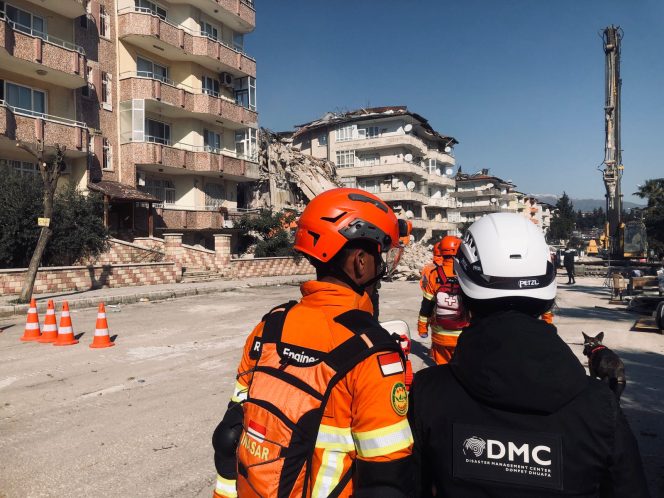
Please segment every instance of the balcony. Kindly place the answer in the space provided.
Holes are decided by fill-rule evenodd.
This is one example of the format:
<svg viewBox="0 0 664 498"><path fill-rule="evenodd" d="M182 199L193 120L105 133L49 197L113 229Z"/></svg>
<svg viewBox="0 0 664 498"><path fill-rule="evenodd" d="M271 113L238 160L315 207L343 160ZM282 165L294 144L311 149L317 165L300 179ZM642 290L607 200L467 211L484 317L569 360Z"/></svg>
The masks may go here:
<svg viewBox="0 0 664 498"><path fill-rule="evenodd" d="M143 49L148 52L173 61L193 61L214 72L228 72L256 77L256 61L242 52L217 40L212 39L199 31L194 31L153 14L145 8L128 7L120 10L118 14L118 37Z"/></svg>
<svg viewBox="0 0 664 498"><path fill-rule="evenodd" d="M221 174L228 179L239 182L253 181L259 178L259 168L255 161L233 156L228 152L222 151L213 151L206 147L201 147L182 144L170 145L148 142L133 142L120 145L123 163L150 165L188 171L192 172Z"/></svg>
<svg viewBox="0 0 664 498"><path fill-rule="evenodd" d="M446 186L455 186L455 182L454 178L451 178L447 176L442 175L438 175L434 173L429 173L426 177L428 183Z"/></svg>
<svg viewBox="0 0 664 498"><path fill-rule="evenodd" d="M431 228L432 221L421 218L413 218L408 221L411 221L413 229L423 229L425 230Z"/></svg>
<svg viewBox="0 0 664 498"><path fill-rule="evenodd" d="M382 192L382 191L375 194L385 202L413 202L421 204L426 204L428 200L427 196L419 192L411 191L400 191Z"/></svg>
<svg viewBox="0 0 664 498"><path fill-rule="evenodd" d="M425 156L427 149L425 143L420 139L412 135L404 134L403 135L383 136L372 138L358 138L333 143L336 150L354 149L359 151L362 150L376 150L388 148L403 147L410 148L416 155Z"/></svg>
<svg viewBox="0 0 664 498"><path fill-rule="evenodd" d="M429 207L450 208L454 208L458 206L455 199L447 197L441 198L434 198L430 197L428 200L427 204Z"/></svg>
<svg viewBox="0 0 664 498"><path fill-rule="evenodd" d="M175 205L164 205L166 206L156 208L155 211L157 216L156 225L157 228L190 230L213 229L219 229L224 228L224 218L218 209L204 210L206 209L180 209Z"/></svg>
<svg viewBox="0 0 664 498"><path fill-rule="evenodd" d="M4 17L4 12L0 21L0 67L11 68L12 72L31 78L41 78L56 85L72 89L78 88L87 84L85 77L85 70L87 62L83 48L70 42L39 32L35 32L32 28L18 24Z"/></svg>
<svg viewBox="0 0 664 498"><path fill-rule="evenodd" d="M435 159L436 161L453 167L455 164L455 158L450 154L445 153L433 148L428 148L426 155L427 158Z"/></svg>
<svg viewBox="0 0 664 498"><path fill-rule="evenodd" d="M235 31L243 33L249 32L255 30L255 9L253 0L168 0L172 4L183 4L190 5L201 10L209 16L222 22L226 25L230 27Z"/></svg>
<svg viewBox="0 0 664 498"><path fill-rule="evenodd" d="M420 166L412 163L404 162L395 162L397 163L383 164L372 166L357 166L342 168L336 167L336 174L341 177L358 177L381 176L396 174L406 174L416 176L420 179L427 179L428 173Z"/></svg>
<svg viewBox="0 0 664 498"><path fill-rule="evenodd" d="M0 99L0 139L6 138L12 141L28 144L34 144L40 139L48 149L56 144L66 147L66 156L71 157L81 157L87 154L88 132L85 123L59 117L17 108L8 105Z"/></svg>
<svg viewBox="0 0 664 498"><path fill-rule="evenodd" d="M490 188L479 190L472 190L458 191L450 193L453 197L461 199L477 198L482 197L500 197L501 193L500 189Z"/></svg>
<svg viewBox="0 0 664 498"><path fill-rule="evenodd" d="M449 221L444 221L430 220L432 230L453 231L457 229L457 224Z"/></svg>
<svg viewBox="0 0 664 498"><path fill-rule="evenodd" d="M42 8L50 10L70 19L74 19L86 14L86 0L26 0L29 2Z"/></svg>
<svg viewBox="0 0 664 498"><path fill-rule="evenodd" d="M223 119L227 127L236 129L257 126L257 113L238 105L233 102L222 97L203 93L189 86L176 83L170 80L162 80L140 76L140 73L129 72L120 74L120 93L122 102L132 99L143 99L154 102L155 111L165 116L178 117L191 117L217 125L219 124L217 120Z"/></svg>
<svg viewBox="0 0 664 498"><path fill-rule="evenodd" d="M472 205L470 206L458 205L457 208L461 213L491 213L500 212L501 210L500 206L490 205Z"/></svg>

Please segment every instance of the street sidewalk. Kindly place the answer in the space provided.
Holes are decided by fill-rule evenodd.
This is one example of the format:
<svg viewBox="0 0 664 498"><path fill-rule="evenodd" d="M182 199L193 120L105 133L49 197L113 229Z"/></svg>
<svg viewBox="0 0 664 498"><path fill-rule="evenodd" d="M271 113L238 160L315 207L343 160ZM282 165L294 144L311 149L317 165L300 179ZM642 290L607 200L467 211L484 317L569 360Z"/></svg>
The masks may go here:
<svg viewBox="0 0 664 498"><path fill-rule="evenodd" d="M99 303L103 301L105 305L136 303L140 301L155 301L190 296L220 293L234 290L240 288L294 284L298 284L316 277L312 275L296 275L246 278L241 280L221 280L209 282L163 284L113 288L105 288L83 291L72 291L35 295L39 312L43 313L46 309L48 299L53 299L57 301L67 300L71 309L79 309L97 307ZM19 296L0 296L0 317L10 317L14 315L23 315L27 312L29 305L11 303Z"/></svg>

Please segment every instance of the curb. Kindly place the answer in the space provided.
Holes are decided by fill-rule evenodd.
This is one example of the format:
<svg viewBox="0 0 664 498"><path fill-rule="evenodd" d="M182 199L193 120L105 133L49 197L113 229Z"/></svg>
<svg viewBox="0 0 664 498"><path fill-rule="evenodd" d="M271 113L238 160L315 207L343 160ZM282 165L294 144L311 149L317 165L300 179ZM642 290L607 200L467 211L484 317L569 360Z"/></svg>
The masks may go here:
<svg viewBox="0 0 664 498"><path fill-rule="evenodd" d="M132 304L146 299L150 301L159 301L199 295L209 295L232 291L243 288L266 287L278 285L298 284L311 279L313 275L290 275L279 281L262 283L256 283L239 281L234 281L235 285L215 286L214 285L190 288L146 291L105 297L101 296L92 298L67 299L70 309L77 309L96 308L101 300L105 305ZM0 305L0 318L8 318L26 314L29 307L28 303L14 305ZM40 314L45 312L48 300L44 299L37 303L37 309ZM54 302L66 300L61 298L54 298Z"/></svg>

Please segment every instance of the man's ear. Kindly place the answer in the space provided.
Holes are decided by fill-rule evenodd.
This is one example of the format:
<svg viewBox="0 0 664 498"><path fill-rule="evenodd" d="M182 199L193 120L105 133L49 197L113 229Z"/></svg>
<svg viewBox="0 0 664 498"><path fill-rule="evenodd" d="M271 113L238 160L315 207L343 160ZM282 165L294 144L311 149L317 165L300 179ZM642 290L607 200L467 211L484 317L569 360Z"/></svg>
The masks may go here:
<svg viewBox="0 0 664 498"><path fill-rule="evenodd" d="M355 275L358 279L362 279L366 274L369 263L369 254L362 249L356 249L353 254L353 268Z"/></svg>

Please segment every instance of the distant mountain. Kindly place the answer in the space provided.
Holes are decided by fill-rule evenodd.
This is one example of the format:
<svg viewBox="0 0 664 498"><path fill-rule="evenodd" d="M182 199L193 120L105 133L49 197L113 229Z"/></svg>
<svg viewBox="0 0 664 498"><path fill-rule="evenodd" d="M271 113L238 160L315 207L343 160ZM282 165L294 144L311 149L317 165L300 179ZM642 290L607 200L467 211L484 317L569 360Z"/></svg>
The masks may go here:
<svg viewBox="0 0 664 498"><path fill-rule="evenodd" d="M570 198L575 211L581 211L586 212L598 208L605 209L605 199L582 199ZM539 201L548 203L552 205L555 205L559 197L554 194L533 194ZM646 204L639 204L627 201L623 201L623 209L628 210L634 208L644 208Z"/></svg>

